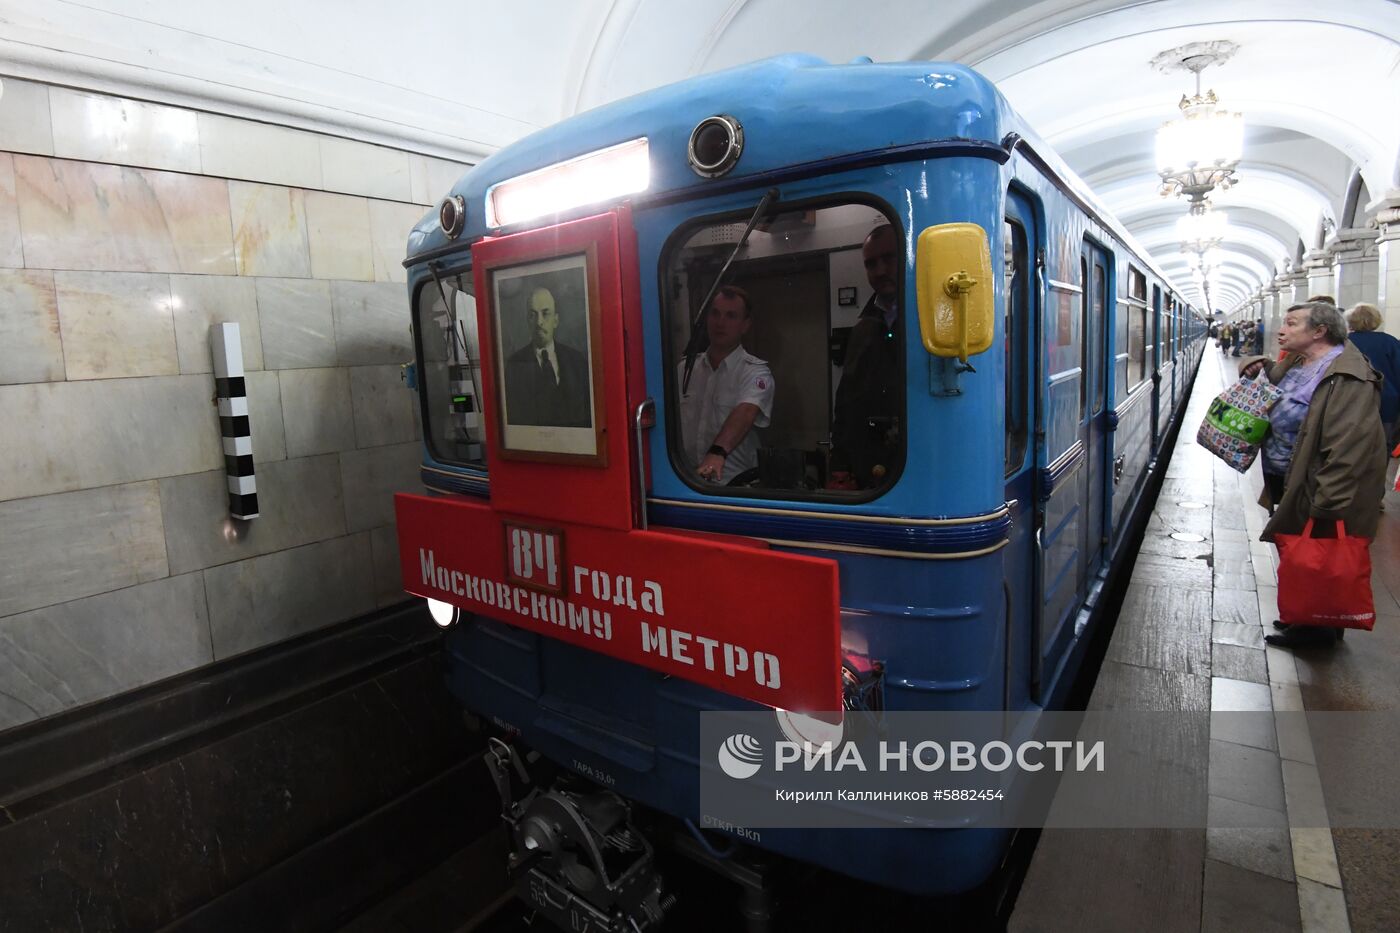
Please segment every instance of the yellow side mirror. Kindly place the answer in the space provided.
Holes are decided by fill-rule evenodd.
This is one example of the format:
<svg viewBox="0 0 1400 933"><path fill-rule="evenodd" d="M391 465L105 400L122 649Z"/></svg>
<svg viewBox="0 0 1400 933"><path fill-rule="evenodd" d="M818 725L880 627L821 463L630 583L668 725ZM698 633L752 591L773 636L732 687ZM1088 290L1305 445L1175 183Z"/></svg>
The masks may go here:
<svg viewBox="0 0 1400 933"><path fill-rule="evenodd" d="M986 351L991 346L994 330L994 292L988 235L980 225L969 223L950 223L927 228L918 236L916 254L916 285L920 326L924 346L929 353L944 358L956 357L965 363L969 356Z"/></svg>

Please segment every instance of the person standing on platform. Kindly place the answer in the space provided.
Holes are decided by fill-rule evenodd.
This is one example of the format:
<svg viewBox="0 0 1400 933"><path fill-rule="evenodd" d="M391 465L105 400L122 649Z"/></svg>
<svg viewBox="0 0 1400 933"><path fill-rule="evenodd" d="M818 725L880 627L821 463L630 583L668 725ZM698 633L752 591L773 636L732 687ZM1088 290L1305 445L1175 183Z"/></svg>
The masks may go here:
<svg viewBox="0 0 1400 933"><path fill-rule="evenodd" d="M1380 407L1381 419L1386 431L1386 451L1390 451L1400 439L1396 437L1397 427L1400 427L1400 339L1380 330L1382 317L1378 307L1368 303L1358 303L1346 315L1351 340L1383 378Z"/></svg>
<svg viewBox="0 0 1400 933"><path fill-rule="evenodd" d="M1259 502L1272 513L1260 539L1273 542L1277 534L1298 535L1312 519L1314 537L1332 536L1339 520L1349 536L1375 537L1386 464L1379 408L1381 378L1358 349L1346 341L1346 324L1336 306L1314 301L1289 307L1277 337L1286 357L1275 364L1262 357L1241 361L1240 374L1253 379L1261 370L1284 394L1269 413L1270 431L1262 449L1265 488ZM1330 643L1342 629L1274 622L1280 633L1267 636L1267 643L1287 647Z"/></svg>

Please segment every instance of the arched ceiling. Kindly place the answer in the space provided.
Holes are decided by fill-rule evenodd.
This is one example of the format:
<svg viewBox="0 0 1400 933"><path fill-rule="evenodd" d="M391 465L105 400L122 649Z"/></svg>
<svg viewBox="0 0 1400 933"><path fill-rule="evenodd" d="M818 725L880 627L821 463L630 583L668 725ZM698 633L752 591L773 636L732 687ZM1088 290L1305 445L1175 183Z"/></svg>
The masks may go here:
<svg viewBox="0 0 1400 933"><path fill-rule="evenodd" d="M1089 0L883 0L858 6L836 0L545 0L532 2L425 0L400 8L368 0L245 1L233 6L175 0L0 0L0 72L228 111L470 160L564 116L668 82L785 52L805 51L839 63L864 54L879 60L948 59L972 65L997 82L1014 106L1090 185L1190 298L1200 299L1174 235L1185 203L1159 199L1153 160L1155 131L1194 84L1188 73L1161 74L1148 64L1158 53L1193 42L1228 40L1240 46L1233 58L1202 76L1228 109L1243 111L1248 129L1237 187L1212 198L1231 218L1212 292L1213 308L1227 311L1248 298L1303 247L1315 248L1321 219L1340 224L1348 183L1357 171L1374 198L1400 187L1400 4L1389 0Z"/></svg>

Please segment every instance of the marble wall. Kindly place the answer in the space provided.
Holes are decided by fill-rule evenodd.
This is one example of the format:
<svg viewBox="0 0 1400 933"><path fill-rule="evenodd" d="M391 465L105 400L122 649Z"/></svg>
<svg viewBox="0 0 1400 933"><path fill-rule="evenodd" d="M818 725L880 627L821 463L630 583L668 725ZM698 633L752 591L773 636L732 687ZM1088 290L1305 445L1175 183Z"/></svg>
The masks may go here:
<svg viewBox="0 0 1400 933"><path fill-rule="evenodd" d="M440 159L273 125L6 78L0 102L0 730L338 622L401 599L391 494L418 488L420 429L413 396L400 382L398 365L412 357L405 272L400 264L409 230L466 168ZM241 326L261 517L245 524L228 518L208 334L211 323L234 321Z"/></svg>

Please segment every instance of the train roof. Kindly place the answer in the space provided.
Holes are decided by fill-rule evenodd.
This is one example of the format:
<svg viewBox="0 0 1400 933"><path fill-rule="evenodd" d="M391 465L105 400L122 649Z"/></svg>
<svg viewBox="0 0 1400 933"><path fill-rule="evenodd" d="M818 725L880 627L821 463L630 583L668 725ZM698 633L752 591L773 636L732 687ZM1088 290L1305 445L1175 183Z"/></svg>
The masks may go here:
<svg viewBox="0 0 1400 933"><path fill-rule="evenodd" d="M1038 157L1063 186L1088 207L1149 266L1147 255L1096 200L1085 184L1036 136L989 80L965 65L942 62L855 63L835 66L815 56L795 54L779 56L664 86L579 114L516 141L465 172L449 193L464 198L467 217L459 239L466 242L495 231L486 224L484 199L494 184L594 151L646 136L652 157L648 197L690 189L700 194L715 183L698 177L686 162L690 133L701 120L717 114L731 114L742 123L745 139L744 156L724 180L727 184L793 166L941 140L965 140L998 148L1013 131L1031 143ZM450 245L433 212L421 220L409 237L409 256L434 252Z"/></svg>

